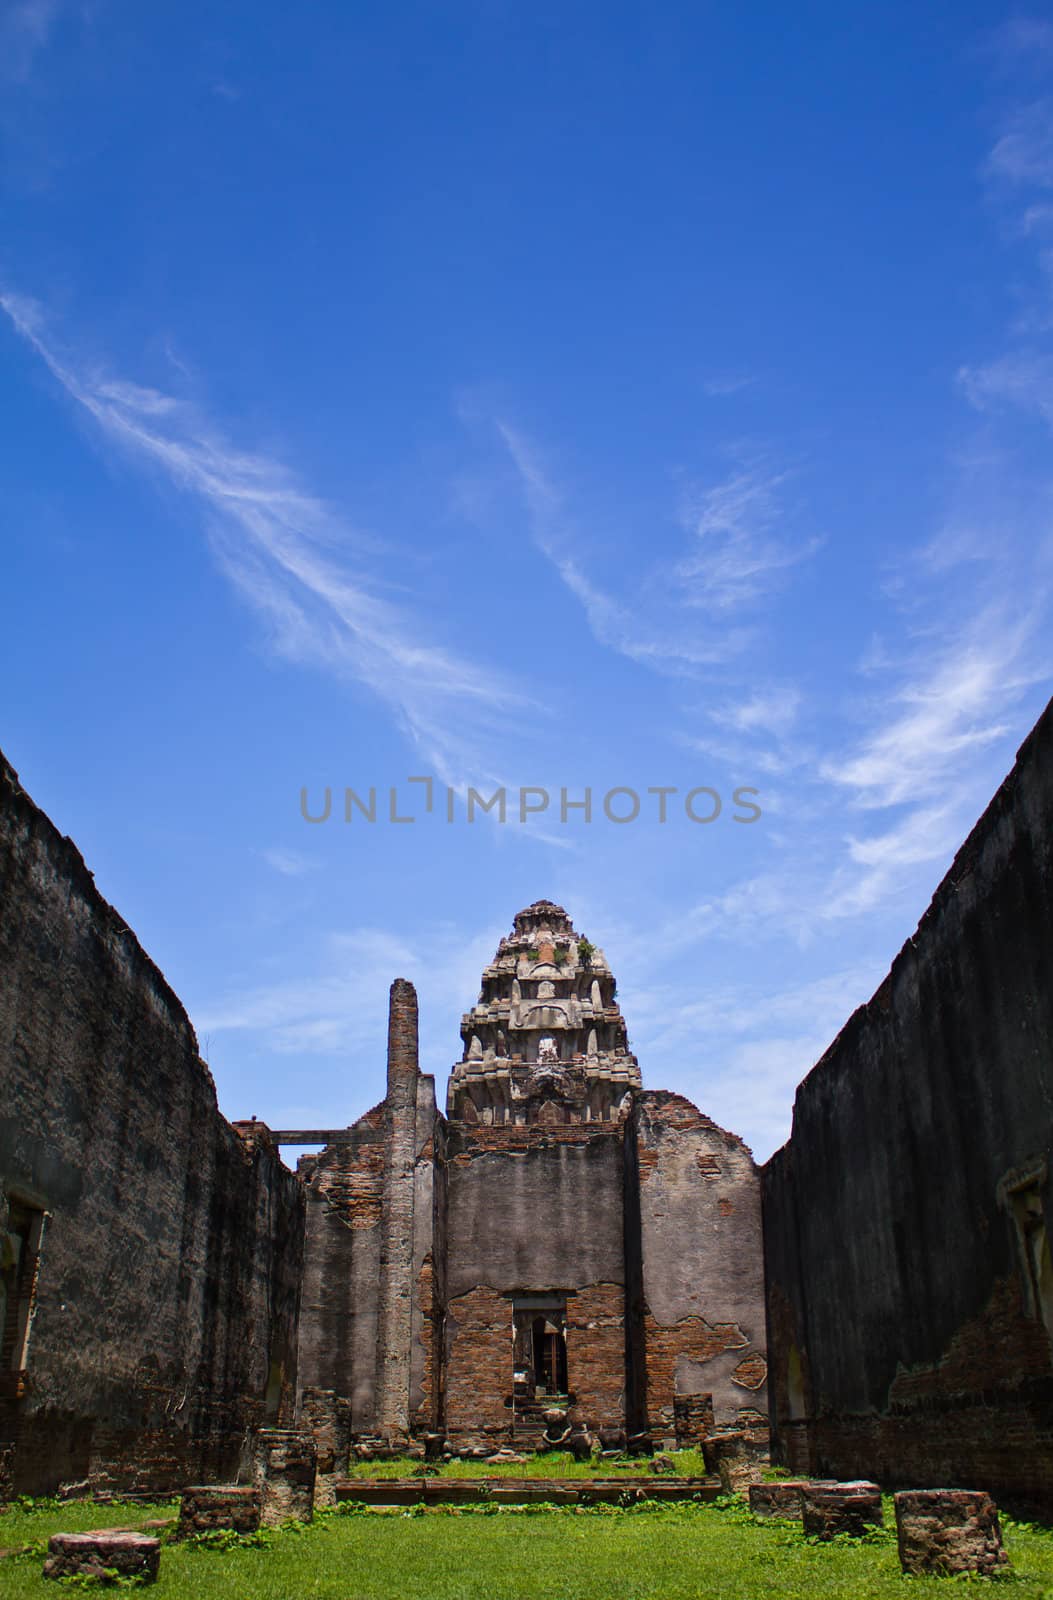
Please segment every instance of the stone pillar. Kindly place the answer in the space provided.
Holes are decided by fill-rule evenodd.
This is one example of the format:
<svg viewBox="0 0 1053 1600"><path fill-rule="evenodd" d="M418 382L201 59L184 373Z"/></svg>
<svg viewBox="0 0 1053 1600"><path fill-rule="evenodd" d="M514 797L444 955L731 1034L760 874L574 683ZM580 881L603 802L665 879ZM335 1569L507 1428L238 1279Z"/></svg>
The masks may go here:
<svg viewBox="0 0 1053 1600"><path fill-rule="evenodd" d="M254 1458L254 1480L261 1493L261 1522L271 1526L293 1519L305 1522L312 1521L316 1462L315 1439L300 1431L264 1429L256 1435Z"/></svg>
<svg viewBox="0 0 1053 1600"><path fill-rule="evenodd" d="M301 1401L301 1428L313 1437L316 1449L315 1504L320 1507L336 1505L335 1484L347 1477L351 1435L351 1401L331 1391L308 1387L303 1390Z"/></svg>
<svg viewBox="0 0 1053 1600"><path fill-rule="evenodd" d="M868 1481L852 1481L829 1484L811 1483L801 1488L803 1533L825 1540L843 1532L858 1536L867 1531L868 1527L883 1526L881 1494L878 1485Z"/></svg>
<svg viewBox="0 0 1053 1600"><path fill-rule="evenodd" d="M898 1492L894 1497L899 1554L904 1573L939 1575L973 1572L990 1575L1009 1561L1002 1544L996 1507L987 1492L955 1489Z"/></svg>
<svg viewBox="0 0 1053 1600"><path fill-rule="evenodd" d="M410 1368L412 1329L414 1176L416 1157L416 1112L418 1077L418 1012L416 991L408 980L396 979L390 989L388 1039L385 1167L382 1198L377 1367L377 1430L391 1446L407 1441L410 1429Z"/></svg>

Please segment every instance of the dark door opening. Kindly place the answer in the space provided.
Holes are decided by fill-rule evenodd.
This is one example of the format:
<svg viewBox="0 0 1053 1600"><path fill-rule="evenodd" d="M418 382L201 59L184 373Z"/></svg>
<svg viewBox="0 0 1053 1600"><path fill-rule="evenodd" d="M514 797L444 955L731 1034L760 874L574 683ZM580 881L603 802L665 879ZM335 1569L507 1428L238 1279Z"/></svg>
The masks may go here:
<svg viewBox="0 0 1053 1600"><path fill-rule="evenodd" d="M517 1297L513 1304L513 1358L515 1394L527 1401L552 1397L565 1397L568 1393L568 1373L566 1331L566 1297L561 1295L538 1293Z"/></svg>

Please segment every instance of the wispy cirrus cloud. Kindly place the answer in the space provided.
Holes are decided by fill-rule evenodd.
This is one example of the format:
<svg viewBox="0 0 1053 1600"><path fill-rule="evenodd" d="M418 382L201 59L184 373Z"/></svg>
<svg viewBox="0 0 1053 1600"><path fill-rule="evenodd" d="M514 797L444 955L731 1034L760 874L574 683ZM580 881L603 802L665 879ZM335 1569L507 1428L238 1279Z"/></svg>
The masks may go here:
<svg viewBox="0 0 1053 1600"><path fill-rule="evenodd" d="M1013 108L1007 115L1004 126L987 157L984 170L989 177L1007 181L1011 184L1053 188L1053 100L1044 97Z"/></svg>
<svg viewBox="0 0 1053 1600"><path fill-rule="evenodd" d="M313 870L316 863L300 852L282 847L273 847L262 850L261 856L271 868L282 876L293 878L303 876Z"/></svg>
<svg viewBox="0 0 1053 1600"><path fill-rule="evenodd" d="M786 475L743 466L721 483L698 492L683 518L693 546L679 561L656 561L633 588L631 602L599 587L570 549L577 546L572 516L536 448L519 429L499 420L496 427L518 474L527 502L534 541L582 606L597 642L657 671L683 673L723 664L743 654L753 636L749 610L778 584L782 572L813 555L822 542L814 538L795 548L776 539L772 529L783 513L778 490ZM703 610L721 626L700 626L698 615Z"/></svg>
<svg viewBox="0 0 1053 1600"><path fill-rule="evenodd" d="M727 373L725 374L715 374L704 380L702 384L703 392L710 398L726 398L753 386L756 381L755 377L747 373Z"/></svg>
<svg viewBox="0 0 1053 1600"><path fill-rule="evenodd" d="M814 555L823 541L816 536L795 547L776 537L773 531L784 515L782 492L790 474L745 464L718 484L700 489L685 513L685 519L697 546L675 569L689 604L718 614L738 611L757 602L771 590L781 573Z"/></svg>
<svg viewBox="0 0 1053 1600"><path fill-rule="evenodd" d="M985 364L962 366L959 370L958 381L967 399L978 410L989 410L1009 406L1037 415L1048 425L1053 426L1053 357L1034 349L1025 349L1007 353Z"/></svg>
<svg viewBox="0 0 1053 1600"><path fill-rule="evenodd" d="M1008 729L1007 712L1042 674L1039 664L1027 662L1026 649L1035 633L1039 618L1033 614L1011 623L997 611L980 616L962 638L937 646L926 659L915 660L913 673L876 710L873 723L851 754L823 762L822 775L845 791L853 805L861 809L882 808L927 799L943 791L978 749L1002 739Z"/></svg>
<svg viewBox="0 0 1053 1600"><path fill-rule="evenodd" d="M33 301L0 293L0 306L72 399L90 416L107 441L196 499L205 515L210 542L221 569L271 626L272 640L282 653L362 683L393 711L419 750L448 782L488 774L481 754L506 711L523 701L503 675L429 640L422 616L378 591L385 586L365 565L372 546L358 540L322 500L303 488L282 464L266 456L237 449L205 418L177 397L116 377L71 357L49 336L41 309Z"/></svg>

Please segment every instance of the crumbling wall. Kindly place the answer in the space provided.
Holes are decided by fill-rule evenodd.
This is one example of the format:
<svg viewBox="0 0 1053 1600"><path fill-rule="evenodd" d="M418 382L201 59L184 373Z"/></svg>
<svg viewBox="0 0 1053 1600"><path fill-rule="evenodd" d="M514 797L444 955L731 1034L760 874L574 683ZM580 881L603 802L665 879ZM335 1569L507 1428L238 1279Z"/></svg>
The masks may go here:
<svg viewBox="0 0 1053 1600"><path fill-rule="evenodd" d="M351 1400L351 1426L355 1433L373 1433L377 1427L376 1390L381 1224L386 1147L383 1102L354 1123L345 1142L333 1144L316 1155L301 1157L297 1167L306 1192L306 1234L299 1328L298 1378L300 1386L332 1391Z"/></svg>
<svg viewBox="0 0 1053 1600"><path fill-rule="evenodd" d="M434 1359L436 1321L441 1318L442 1276L435 1269L436 1200L433 1192L437 1119L433 1078L418 1073L417 996L411 984L398 978L390 990L387 1094L382 1102L318 1155L303 1157L297 1167L307 1192L307 1231L299 1337L299 1384L332 1391L351 1400L351 1426L355 1435L378 1435L393 1443L406 1438L414 1427L432 1427L439 1399Z"/></svg>
<svg viewBox="0 0 1053 1600"><path fill-rule="evenodd" d="M446 1424L451 1436L506 1430L511 1423L512 1365L512 1299L515 1294L566 1293L568 1384L586 1420L599 1425L620 1425L625 1411L625 1282L622 1129L589 1129L588 1124L485 1127L448 1124L446 1164L447 1213Z"/></svg>
<svg viewBox="0 0 1053 1600"><path fill-rule="evenodd" d="M12 769L0 758L0 1190L0 1237L10 1258L19 1218L46 1215L28 1346L8 1338L0 1381L0 1452L12 1446L15 1492L48 1493L64 1480L93 1479L96 1484L151 1489L237 1472L247 1429L291 1401L303 1225L303 1196L261 1128L237 1131L219 1115L214 1086L183 1008L115 910L102 899L80 855L23 792Z"/></svg>
<svg viewBox="0 0 1053 1600"><path fill-rule="evenodd" d="M759 1175L748 1149L738 1137L723 1130L682 1096L660 1090L636 1095L634 1107L640 1214L647 1417L654 1432L674 1436L676 1396L711 1394L716 1426L753 1424L766 1413L765 1321Z"/></svg>
<svg viewBox="0 0 1053 1600"><path fill-rule="evenodd" d="M792 1465L844 1477L873 1477L889 1484L944 1484L987 1489L999 1498L1053 1510L1053 1270L1050 1265L1053 1059L1053 706L1021 747L1016 765L960 851L919 926L873 999L856 1013L796 1093L792 1138L763 1171L764 1217L775 1449Z"/></svg>

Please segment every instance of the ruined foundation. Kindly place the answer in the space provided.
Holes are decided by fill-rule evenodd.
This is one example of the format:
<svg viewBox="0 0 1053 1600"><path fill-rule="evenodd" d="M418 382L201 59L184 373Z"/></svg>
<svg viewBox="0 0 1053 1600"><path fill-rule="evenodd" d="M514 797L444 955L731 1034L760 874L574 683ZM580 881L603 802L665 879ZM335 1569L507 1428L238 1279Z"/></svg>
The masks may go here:
<svg viewBox="0 0 1053 1600"><path fill-rule="evenodd" d="M983 1492L953 1489L899 1492L894 1496L899 1555L903 1572L913 1574L951 1575L964 1572L990 1575L1007 1564L1008 1558L1003 1548L997 1510L990 1496Z"/></svg>
<svg viewBox="0 0 1053 1600"><path fill-rule="evenodd" d="M316 1450L313 1438L303 1433L291 1430L261 1430L255 1442L254 1469L255 1483L260 1492L262 1525L275 1526L291 1520L310 1522L313 1516L316 1464Z"/></svg>
<svg viewBox="0 0 1053 1600"><path fill-rule="evenodd" d="M41 1576L48 1579L70 1579L93 1580L105 1585L109 1580L108 1574L113 1572L123 1579L145 1584L156 1581L160 1563L160 1540L137 1532L104 1531L51 1535Z"/></svg>

